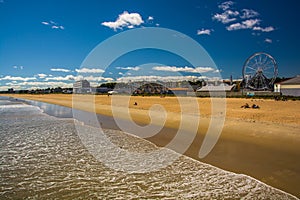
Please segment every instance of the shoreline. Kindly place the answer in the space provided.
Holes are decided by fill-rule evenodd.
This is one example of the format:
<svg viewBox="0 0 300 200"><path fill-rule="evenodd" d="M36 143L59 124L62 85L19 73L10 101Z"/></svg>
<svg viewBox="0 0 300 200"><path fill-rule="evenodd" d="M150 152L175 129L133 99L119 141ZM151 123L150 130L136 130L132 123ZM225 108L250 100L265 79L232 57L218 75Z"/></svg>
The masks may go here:
<svg viewBox="0 0 300 200"><path fill-rule="evenodd" d="M254 110L241 110L241 108L234 108L241 112L237 114L237 118L232 118L232 113L227 112L225 124L220 138L212 151L203 159L198 159L198 152L203 140L209 121L205 116L210 114L205 109L200 111L202 114L199 129L195 139L188 149L185 154L192 158L232 172L245 174L274 187L297 196L299 199L300 195L297 186L300 181L300 162L298 158L300 157L300 136L297 134L300 129L297 120L297 109L300 106L290 110L278 110L284 114L292 110L296 113L281 123L281 119L269 119L268 116L263 116L263 119L258 119L259 115L256 115L258 111ZM178 127L178 123L175 112L167 120L167 128L156 135L146 139L159 146L165 146L174 136ZM67 96L61 95L4 95L16 98L30 99L70 107L72 104L72 95ZM130 104L130 112L135 121L142 124L146 124L149 119L147 107L147 105L141 108L135 108ZM98 109L96 106L96 112L103 115L109 116L109 111L107 102L103 102ZM227 109L230 109L230 105L237 101L244 101L246 100L233 99L227 102ZM266 104L271 102L259 101L254 101L259 104L263 104L264 108ZM241 118L246 111L249 115L249 118ZM160 103L165 100L156 97L155 101ZM148 97L138 97L141 98L146 102ZM102 99L106 100L108 96L101 96ZM173 108L166 107L168 111ZM82 110L88 109L82 106ZM293 106L299 104L294 102ZM263 112L261 108L258 113ZM207 107L210 104L205 102ZM170 132L171 127L174 131ZM282 104L287 102L279 102Z"/></svg>

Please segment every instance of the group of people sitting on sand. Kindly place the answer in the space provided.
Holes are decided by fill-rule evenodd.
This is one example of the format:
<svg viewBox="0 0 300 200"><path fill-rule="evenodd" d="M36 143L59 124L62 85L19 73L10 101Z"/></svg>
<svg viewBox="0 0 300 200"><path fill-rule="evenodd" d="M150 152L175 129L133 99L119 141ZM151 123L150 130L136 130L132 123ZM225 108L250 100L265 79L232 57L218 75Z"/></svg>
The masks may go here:
<svg viewBox="0 0 300 200"><path fill-rule="evenodd" d="M258 105L254 104L250 107L248 103L245 104L240 107L242 108L246 108L244 109L248 108L259 109L260 107Z"/></svg>

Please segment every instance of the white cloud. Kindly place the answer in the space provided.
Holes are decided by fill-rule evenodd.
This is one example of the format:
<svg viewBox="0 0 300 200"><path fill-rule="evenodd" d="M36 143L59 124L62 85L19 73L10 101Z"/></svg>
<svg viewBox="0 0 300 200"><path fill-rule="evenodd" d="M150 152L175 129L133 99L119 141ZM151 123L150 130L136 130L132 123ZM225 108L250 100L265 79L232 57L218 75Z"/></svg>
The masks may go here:
<svg viewBox="0 0 300 200"><path fill-rule="evenodd" d="M11 81L13 82L9 82L5 83L5 85L10 86L10 87L16 85L17 84L16 81Z"/></svg>
<svg viewBox="0 0 300 200"><path fill-rule="evenodd" d="M269 26L264 28L256 26L252 28L254 29L252 30L258 31L267 32L271 32L275 30L275 28L271 26Z"/></svg>
<svg viewBox="0 0 300 200"><path fill-rule="evenodd" d="M259 13L251 9L242 9L242 15L240 16L242 19L246 19L256 17L260 14Z"/></svg>
<svg viewBox="0 0 300 200"><path fill-rule="evenodd" d="M28 86L34 87L37 88L59 87L73 87L73 83L59 82L53 81L47 82L49 81L44 82L38 81L31 81L27 82L24 82L16 84L18 85L10 84L10 86L15 88L15 86L21 87L19 86L24 86L28 89L29 89Z"/></svg>
<svg viewBox="0 0 300 200"><path fill-rule="evenodd" d="M230 8L234 3L233 1L228 1L224 2L217 6L219 7L219 8L225 11L226 10Z"/></svg>
<svg viewBox="0 0 300 200"><path fill-rule="evenodd" d="M76 77L72 75L68 75L66 76L62 77L64 76L52 77L48 77L44 80L48 81L50 80L63 81L71 81L75 80Z"/></svg>
<svg viewBox="0 0 300 200"><path fill-rule="evenodd" d="M272 43L272 39L267 38L263 41L267 43Z"/></svg>
<svg viewBox="0 0 300 200"><path fill-rule="evenodd" d="M53 29L62 29L63 31L64 27L65 26L58 26L54 25L50 27Z"/></svg>
<svg viewBox="0 0 300 200"><path fill-rule="evenodd" d="M53 68L49 70L52 70L50 71L61 72L71 72L71 70L62 68Z"/></svg>
<svg viewBox="0 0 300 200"><path fill-rule="evenodd" d="M244 29L252 29L253 27L254 26L258 24L259 24L260 20L258 19L249 19L245 21L244 21L241 23L237 22L239 23L231 24L231 25L226 27L227 30L230 31Z"/></svg>
<svg viewBox="0 0 300 200"><path fill-rule="evenodd" d="M81 73L102 73L105 71L103 69L93 68L83 68L79 69L75 69L76 72Z"/></svg>
<svg viewBox="0 0 300 200"><path fill-rule="evenodd" d="M115 30L120 29L121 29L124 27L131 28L135 28L133 27L138 26L144 23L143 19L142 18L139 13L129 13L126 11L125 11L121 14L120 14L116 21L112 22L106 22L100 23L104 26L106 26Z"/></svg>
<svg viewBox="0 0 300 200"><path fill-rule="evenodd" d="M13 65L15 66L11 66L15 69L19 69L23 70L23 68L25 67L21 66Z"/></svg>
<svg viewBox="0 0 300 200"><path fill-rule="evenodd" d="M239 15L239 12L238 11L226 10L226 11L220 14L219 13L215 14L212 18L214 20L216 20L224 24L226 24L237 20L238 19L234 17Z"/></svg>
<svg viewBox="0 0 300 200"><path fill-rule="evenodd" d="M197 35L210 35L212 31L211 29L202 29L197 31Z"/></svg>
<svg viewBox="0 0 300 200"><path fill-rule="evenodd" d="M6 86L10 86L11 87L12 86L19 85L17 81L13 81L5 83Z"/></svg>
<svg viewBox="0 0 300 200"><path fill-rule="evenodd" d="M46 77L47 77L47 75L42 73L41 74L37 74L38 77L42 79Z"/></svg>
<svg viewBox="0 0 300 200"><path fill-rule="evenodd" d="M0 81L3 80L19 81L23 81L36 80L36 78L34 77L16 77L10 76L6 76L1 78L0 77Z"/></svg>
<svg viewBox="0 0 300 200"><path fill-rule="evenodd" d="M73 81L85 79L89 81L93 81L97 82L104 81L112 81L115 79L111 78L104 77L98 76L84 76L80 75L78 76L69 75L65 76L60 76L54 77L56 76L50 77L48 77L44 80L47 81L70 81L74 82Z"/></svg>
<svg viewBox="0 0 300 200"><path fill-rule="evenodd" d="M96 82L100 82L107 81L105 82L110 81L114 81L114 79L109 77L104 77L98 76L94 77L96 76L84 76L86 77L80 76L78 76L74 79L77 80L85 79L87 80L91 82L91 81Z"/></svg>
<svg viewBox="0 0 300 200"><path fill-rule="evenodd" d="M252 9L242 9L238 11L233 9L232 10L232 5L235 3L231 1L227 1L220 4L217 6L224 11L220 14L218 13L214 14L212 18L214 20L216 20L224 24L228 24L230 23L231 24L225 28L229 31L244 29L253 29L254 31L269 32L273 31L276 29L274 27L270 26L264 28L259 26L258 25L261 20L256 18L260 15L257 11L256 11Z"/></svg>
<svg viewBox="0 0 300 200"><path fill-rule="evenodd" d="M214 68L210 67L198 67L194 68L185 66L185 67L168 66L156 66L152 68L153 70L160 71L177 72L183 72L198 73L202 73L211 72L215 70Z"/></svg>
<svg viewBox="0 0 300 200"><path fill-rule="evenodd" d="M128 70L139 71L140 69L140 67L116 67L116 69Z"/></svg>
<svg viewBox="0 0 300 200"><path fill-rule="evenodd" d="M122 82L139 81L154 81L152 82L159 81L166 82L173 81L177 81L192 80L206 78L205 76L127 76L125 77L121 77L117 79L117 82Z"/></svg>
<svg viewBox="0 0 300 200"><path fill-rule="evenodd" d="M254 25L259 24L260 20L258 19L248 19L250 20L243 21L242 24L245 25L246 28L249 29L247 28L252 28Z"/></svg>
<svg viewBox="0 0 300 200"><path fill-rule="evenodd" d="M149 16L148 19L148 21L150 21L154 20L154 17L153 16Z"/></svg>
<svg viewBox="0 0 300 200"><path fill-rule="evenodd" d="M1 86L0 84L0 91L6 91L11 88L13 88L10 86ZM13 87L15 89L20 89L20 86L16 87ZM1 2L0 1L0 3L1 3Z"/></svg>
<svg viewBox="0 0 300 200"><path fill-rule="evenodd" d="M231 26L229 26L225 28L229 31L235 30L244 29L244 26L240 23L237 23L233 24L229 25Z"/></svg>
<svg viewBox="0 0 300 200"><path fill-rule="evenodd" d="M59 29L63 30L66 28L64 26L60 25L57 23L51 20L49 22L47 21L42 21L41 23L44 25L51 27L51 29Z"/></svg>

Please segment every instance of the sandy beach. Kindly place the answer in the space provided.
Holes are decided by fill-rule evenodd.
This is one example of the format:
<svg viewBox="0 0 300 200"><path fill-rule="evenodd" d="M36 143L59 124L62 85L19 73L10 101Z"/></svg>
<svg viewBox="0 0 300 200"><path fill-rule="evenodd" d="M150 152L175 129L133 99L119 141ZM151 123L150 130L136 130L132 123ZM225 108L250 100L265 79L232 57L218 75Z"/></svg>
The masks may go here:
<svg viewBox="0 0 300 200"><path fill-rule="evenodd" d="M164 125L168 131L163 131L158 134L147 139L160 146L165 146L174 136L179 126L182 114L191 116L194 120L200 120L196 137L188 149L185 154L191 157L229 171L249 175L265 183L297 196L300 197L299 187L300 179L300 101L280 101L257 99L248 99L226 98L226 114L225 123L220 138L212 151L205 158L201 159L197 156L209 124L211 115L211 98L198 98L197 101L200 112L199 114L192 103L195 99L188 97L183 97L184 100L179 105L179 100L175 97L166 97L162 98L158 96L148 97L132 96L127 104L127 97L118 95L114 96L100 95L95 96L89 95L76 95L58 94L36 95L21 95L13 94L12 97L28 99L51 103L75 108L108 116L127 119L129 117L125 114L129 106L130 117L136 122L140 124L147 124L150 122L149 109L156 105L156 112L162 111L162 106L166 112L166 122ZM246 103L259 105L259 109L248 108L248 110L240 107ZM115 112L112 112L111 106L112 98ZM181 106L185 107L184 112L182 112ZM186 128L188 132L189 127Z"/></svg>

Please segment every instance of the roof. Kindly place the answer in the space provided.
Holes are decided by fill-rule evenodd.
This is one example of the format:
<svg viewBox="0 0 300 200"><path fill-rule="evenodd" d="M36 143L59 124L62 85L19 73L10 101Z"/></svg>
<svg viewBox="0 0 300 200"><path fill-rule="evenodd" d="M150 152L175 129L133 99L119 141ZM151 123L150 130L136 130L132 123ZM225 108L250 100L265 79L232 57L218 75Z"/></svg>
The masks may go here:
<svg viewBox="0 0 300 200"><path fill-rule="evenodd" d="M203 88L198 89L197 92L212 92L216 91L214 92L219 91L231 91L235 86L235 84L231 85L225 85L211 86L207 85L202 87Z"/></svg>
<svg viewBox="0 0 300 200"><path fill-rule="evenodd" d="M299 75L295 77L285 81L279 83L279 84L284 85L291 85L300 84L300 75Z"/></svg>

